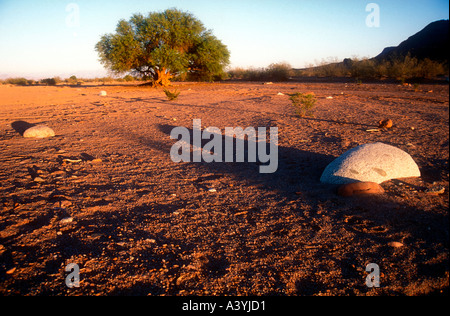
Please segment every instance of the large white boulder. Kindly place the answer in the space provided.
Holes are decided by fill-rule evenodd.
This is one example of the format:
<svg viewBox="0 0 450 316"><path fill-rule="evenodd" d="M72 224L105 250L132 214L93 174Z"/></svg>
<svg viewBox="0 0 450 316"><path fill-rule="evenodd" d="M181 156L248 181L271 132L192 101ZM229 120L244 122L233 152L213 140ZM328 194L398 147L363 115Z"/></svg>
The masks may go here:
<svg viewBox="0 0 450 316"><path fill-rule="evenodd" d="M326 167L321 177L320 181L324 183L337 184L344 184L356 182L374 182L379 184L392 179L415 177L420 177L420 171L417 165L409 154L395 147L381 143L373 143L359 146L348 151L336 159Z"/></svg>
<svg viewBox="0 0 450 316"><path fill-rule="evenodd" d="M23 137L30 138L44 138L51 137L55 136L55 132L49 127L45 125L36 125L25 130L23 134Z"/></svg>

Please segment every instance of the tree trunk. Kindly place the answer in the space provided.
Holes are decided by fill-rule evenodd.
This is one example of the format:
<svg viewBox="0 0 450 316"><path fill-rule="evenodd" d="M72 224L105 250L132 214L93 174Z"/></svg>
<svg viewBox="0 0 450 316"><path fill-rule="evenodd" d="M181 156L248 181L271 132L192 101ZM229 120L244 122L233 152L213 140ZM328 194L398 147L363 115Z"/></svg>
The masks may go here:
<svg viewBox="0 0 450 316"><path fill-rule="evenodd" d="M173 74L172 76L169 71L168 71L164 68L160 69L155 70L155 74L153 82L153 86L161 86L165 87L170 85L171 84L170 79L173 78Z"/></svg>

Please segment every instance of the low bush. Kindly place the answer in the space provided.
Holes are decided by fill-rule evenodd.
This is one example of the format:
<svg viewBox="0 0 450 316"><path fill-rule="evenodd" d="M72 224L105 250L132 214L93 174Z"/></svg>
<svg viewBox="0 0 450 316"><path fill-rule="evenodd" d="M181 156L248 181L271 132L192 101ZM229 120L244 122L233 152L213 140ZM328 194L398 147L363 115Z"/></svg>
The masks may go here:
<svg viewBox="0 0 450 316"><path fill-rule="evenodd" d="M169 101L176 100L178 97L180 93L178 90L176 90L172 92L167 89L164 89L164 91Z"/></svg>
<svg viewBox="0 0 450 316"><path fill-rule="evenodd" d="M57 80L54 78L45 78L47 79L43 79L39 82L41 82L41 84L50 85L48 86L53 86L57 84Z"/></svg>
<svg viewBox="0 0 450 316"><path fill-rule="evenodd" d="M317 100L315 94L313 93L309 93L305 94L301 93L297 93L290 96L290 100L291 100L296 110L296 113L301 117L309 116L313 117L314 116L313 111L313 109Z"/></svg>
<svg viewBox="0 0 450 316"><path fill-rule="evenodd" d="M292 66L287 63L275 63L270 65L266 68L251 68L247 69L239 68L235 68L228 71L228 78L236 80L261 81L275 81L277 82L288 81L293 74Z"/></svg>
<svg viewBox="0 0 450 316"><path fill-rule="evenodd" d="M4 83L9 84L24 86L25 86L29 85L29 81L25 78L7 78Z"/></svg>
<svg viewBox="0 0 450 316"><path fill-rule="evenodd" d="M360 59L356 57L344 59L344 62L337 62L336 58L329 58L319 63L315 66L311 65L304 69L297 71L297 75L307 77L313 76L320 77L351 77L359 81L363 79L395 79L404 82L405 80L422 78L427 79L433 79L439 76L448 76L449 71L447 64L428 59L420 60L409 55L401 56L387 60L378 60L366 58Z"/></svg>

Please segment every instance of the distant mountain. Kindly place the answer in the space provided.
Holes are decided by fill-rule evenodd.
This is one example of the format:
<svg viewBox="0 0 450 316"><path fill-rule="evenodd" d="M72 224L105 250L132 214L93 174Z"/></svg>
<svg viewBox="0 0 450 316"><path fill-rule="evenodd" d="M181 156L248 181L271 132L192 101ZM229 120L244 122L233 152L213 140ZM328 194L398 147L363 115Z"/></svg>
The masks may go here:
<svg viewBox="0 0 450 316"><path fill-rule="evenodd" d="M396 47L388 47L383 50L382 53L375 57L377 61L396 58L396 57L405 56L409 53L414 57L421 59L429 58L429 59L441 62L448 62L448 57L450 52L449 41L449 20L442 20L431 23L422 30L409 38Z"/></svg>

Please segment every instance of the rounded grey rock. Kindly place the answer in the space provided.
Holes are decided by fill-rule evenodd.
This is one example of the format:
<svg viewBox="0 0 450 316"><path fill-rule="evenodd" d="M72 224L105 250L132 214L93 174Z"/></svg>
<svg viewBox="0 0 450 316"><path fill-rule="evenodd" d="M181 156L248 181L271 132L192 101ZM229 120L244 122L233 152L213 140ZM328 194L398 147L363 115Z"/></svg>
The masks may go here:
<svg viewBox="0 0 450 316"><path fill-rule="evenodd" d="M346 184L356 182L374 182L379 184L392 179L415 177L420 177L421 175L419 168L410 155L399 148L382 143L374 143L370 144L365 144L349 150L329 164L324 171L320 180L323 183L336 184Z"/></svg>

